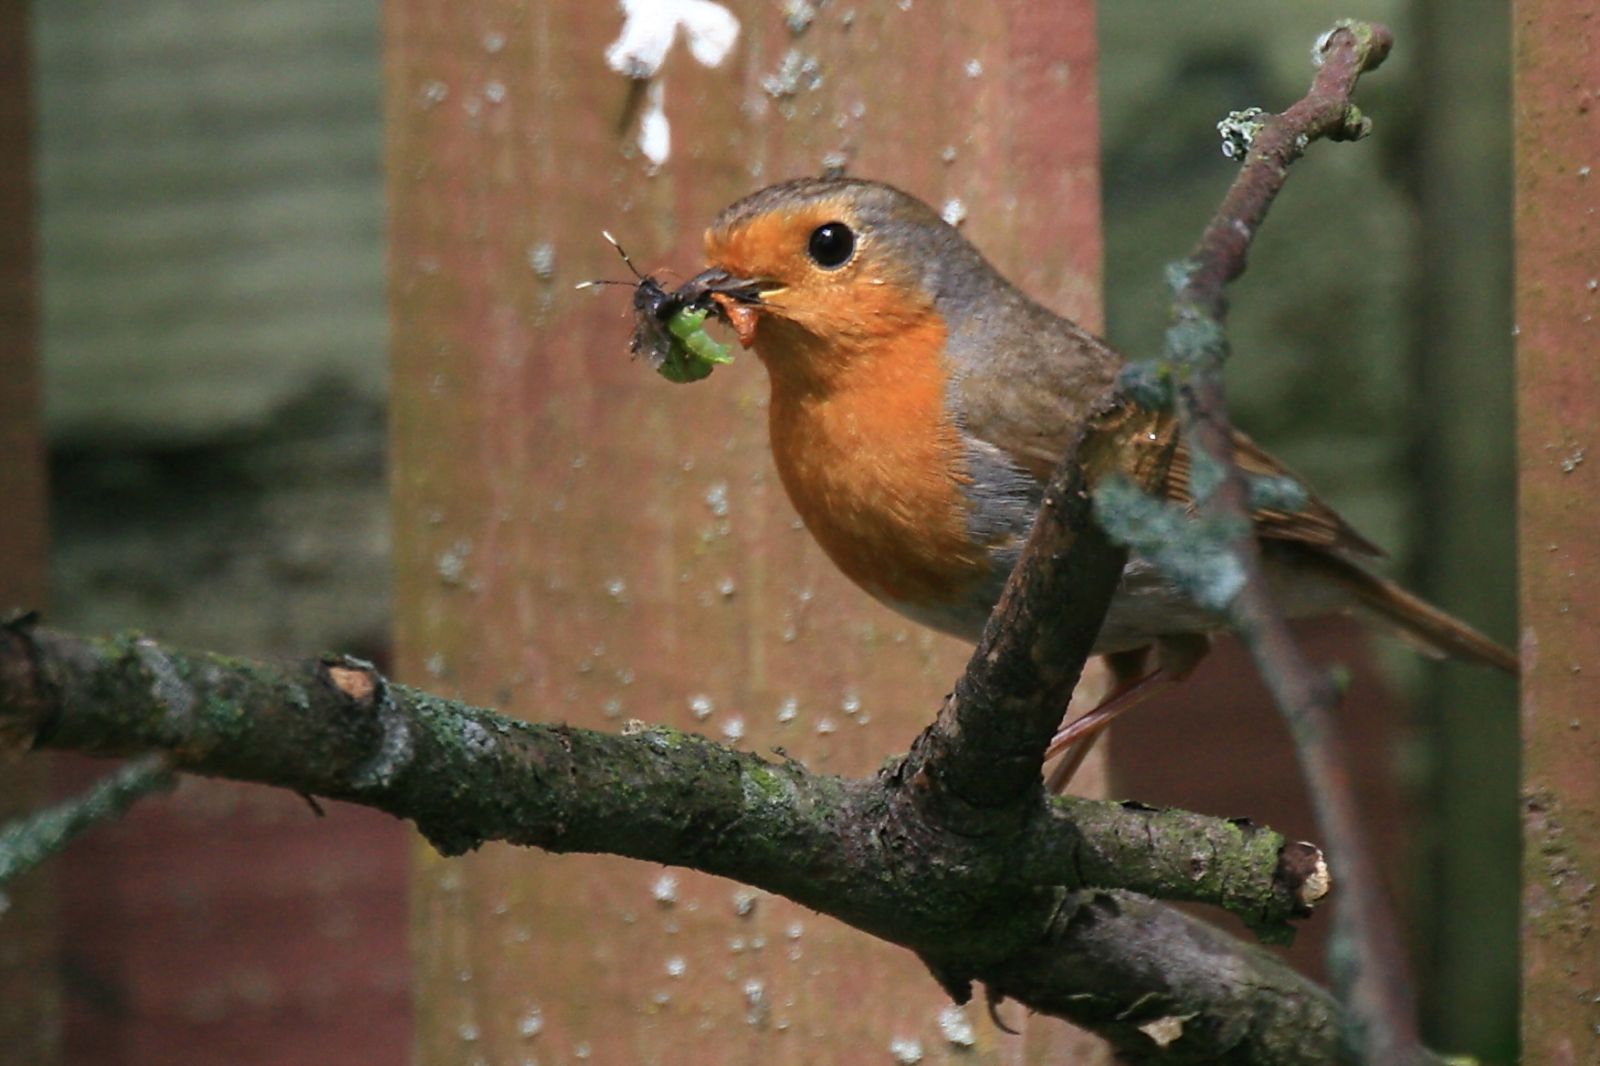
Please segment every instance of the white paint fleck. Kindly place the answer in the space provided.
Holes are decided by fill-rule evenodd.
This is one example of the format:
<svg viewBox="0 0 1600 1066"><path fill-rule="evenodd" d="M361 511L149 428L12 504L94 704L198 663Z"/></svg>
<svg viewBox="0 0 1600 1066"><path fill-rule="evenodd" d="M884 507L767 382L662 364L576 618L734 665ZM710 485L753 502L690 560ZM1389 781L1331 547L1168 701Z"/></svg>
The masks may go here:
<svg viewBox="0 0 1600 1066"><path fill-rule="evenodd" d="M528 1010L518 1022L518 1031L521 1036L530 1039L539 1035L543 1030L545 1024L541 1008L535 1004Z"/></svg>
<svg viewBox="0 0 1600 1066"><path fill-rule="evenodd" d="M464 576L468 559L472 550L472 543L464 538L454 542L439 555L436 561L436 570L443 582L452 585L460 584Z"/></svg>
<svg viewBox="0 0 1600 1066"><path fill-rule="evenodd" d="M924 1057L924 1050L920 1041L913 1038L895 1038L890 1042L889 1050L895 1062L904 1066L914 1066L922 1061Z"/></svg>
<svg viewBox="0 0 1600 1066"><path fill-rule="evenodd" d="M612 69L631 78L643 80L653 77L659 70L674 42L681 27L687 39L690 52L696 61L707 67L716 67L722 63L736 42L740 27L738 20L728 8L711 0L619 0L625 21L619 35L606 49L605 60Z"/></svg>
<svg viewBox="0 0 1600 1066"><path fill-rule="evenodd" d="M958 226L967 218L967 209L963 201L958 198L951 198L945 202L941 210L941 216L946 223L952 226Z"/></svg>
<svg viewBox="0 0 1600 1066"><path fill-rule="evenodd" d="M746 980L743 985L743 991L746 1004L746 1023L754 1026L765 1026L770 1016L770 1007L765 984L761 979L752 977Z"/></svg>
<svg viewBox="0 0 1600 1066"><path fill-rule="evenodd" d="M678 880L674 874L669 871L661 874L653 883L651 887L651 893L654 900L662 906L671 906L677 902Z"/></svg>
<svg viewBox="0 0 1600 1066"><path fill-rule="evenodd" d="M444 82L436 80L432 80L424 83L419 92L419 102L424 109L430 109L442 103L448 98L449 92L448 86Z"/></svg>
<svg viewBox="0 0 1600 1066"><path fill-rule="evenodd" d="M620 0L625 22L618 36L605 50L605 61L612 69L634 80L645 81L655 79L682 28L691 56L703 66L717 67L726 59L738 37L740 22L726 6L713 0ZM653 168L659 168L671 155L671 129L665 111L663 82L654 80L647 95L638 130L638 148Z"/></svg>
<svg viewBox="0 0 1600 1066"><path fill-rule="evenodd" d="M696 720L704 721L711 716L715 709L714 701L707 695L702 693L691 696L688 702L689 707Z"/></svg>
<svg viewBox="0 0 1600 1066"><path fill-rule="evenodd" d="M668 976L672 978L681 978L686 972L687 967L685 959L681 956L673 956L666 960L665 967L665 971Z"/></svg>
<svg viewBox="0 0 1600 1066"><path fill-rule="evenodd" d="M964 1048L976 1046L976 1039L974 1029L961 1007L954 1004L947 1004L940 1011L938 1017L938 1025L941 1033L950 1044Z"/></svg>
<svg viewBox="0 0 1600 1066"><path fill-rule="evenodd" d="M556 250L553 243L546 241L531 246L527 252L527 260L530 267L539 278L547 280L553 277L555 273L556 257Z"/></svg>
<svg viewBox="0 0 1600 1066"><path fill-rule="evenodd" d="M745 724L742 717L734 716L726 720L722 725L721 732L724 739L731 743L736 743L745 737Z"/></svg>
<svg viewBox="0 0 1600 1066"><path fill-rule="evenodd" d="M975 79L981 76L983 72L983 66L980 60L973 58L967 61L964 66L964 70L967 77Z"/></svg>
<svg viewBox="0 0 1600 1066"><path fill-rule="evenodd" d="M782 6L785 23L791 33L797 35L804 33L816 18L818 8L809 0L785 0Z"/></svg>
<svg viewBox="0 0 1600 1066"><path fill-rule="evenodd" d="M726 481L718 481L709 486L703 498L715 517L725 517L729 514L728 485Z"/></svg>
<svg viewBox="0 0 1600 1066"><path fill-rule="evenodd" d="M792 97L803 91L815 90L822 84L823 78L820 62L816 56L803 53L797 49L790 49L783 57L777 70L763 77L761 83L763 90L772 98L781 100Z"/></svg>
<svg viewBox="0 0 1600 1066"><path fill-rule="evenodd" d="M796 697L788 695L780 704L776 715L778 723L786 723L792 721L798 716L798 702Z"/></svg>
<svg viewBox="0 0 1600 1066"><path fill-rule="evenodd" d="M664 108L664 81L654 81L649 88L641 118L638 139L639 149L652 166L659 167L670 157L671 145L671 129Z"/></svg>
<svg viewBox="0 0 1600 1066"><path fill-rule="evenodd" d="M506 85L501 81L491 81L485 84L484 97L488 102L497 104L503 102L507 94Z"/></svg>

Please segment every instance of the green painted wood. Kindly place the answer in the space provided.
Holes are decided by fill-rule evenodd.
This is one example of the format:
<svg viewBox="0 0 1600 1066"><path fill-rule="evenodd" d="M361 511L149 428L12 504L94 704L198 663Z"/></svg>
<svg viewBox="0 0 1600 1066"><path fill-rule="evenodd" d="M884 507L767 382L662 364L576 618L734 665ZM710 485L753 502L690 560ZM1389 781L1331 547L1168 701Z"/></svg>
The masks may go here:
<svg viewBox="0 0 1600 1066"><path fill-rule="evenodd" d="M377 20L373 7L286 0L263 5L219 5L198 0L144 0L109 11L87 0L36 5L43 322L50 427L56 439L73 445L188 444L255 429L310 390L337 387L376 404L384 388L380 91Z"/></svg>
<svg viewBox="0 0 1600 1066"><path fill-rule="evenodd" d="M1415 588L1507 644L1513 643L1516 615L1515 452L1511 444L1515 397L1511 339L1510 22L1504 0L1430 0L1417 6L1415 85L1417 149L1412 180L1418 200L1414 417L1406 419L1416 474ZM1431 1046L1499 1062L1516 1058L1518 848L1516 733L1515 680L1456 663L1430 667L1418 710L1426 747L1415 907L1424 1037Z"/></svg>

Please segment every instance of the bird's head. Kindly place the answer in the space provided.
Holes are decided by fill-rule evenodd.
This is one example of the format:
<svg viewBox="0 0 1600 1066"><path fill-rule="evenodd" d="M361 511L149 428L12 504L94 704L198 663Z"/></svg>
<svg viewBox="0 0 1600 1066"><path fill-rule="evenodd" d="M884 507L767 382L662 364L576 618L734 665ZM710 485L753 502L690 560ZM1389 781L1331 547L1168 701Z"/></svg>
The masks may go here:
<svg viewBox="0 0 1600 1066"><path fill-rule="evenodd" d="M753 347L774 373L826 373L845 369L886 341L925 326L939 314L938 297L959 284L963 270L973 278L988 277L989 267L955 230L924 203L885 184L852 179L803 179L765 188L727 207L705 233L705 253L710 268L695 280L711 292L744 346Z"/></svg>

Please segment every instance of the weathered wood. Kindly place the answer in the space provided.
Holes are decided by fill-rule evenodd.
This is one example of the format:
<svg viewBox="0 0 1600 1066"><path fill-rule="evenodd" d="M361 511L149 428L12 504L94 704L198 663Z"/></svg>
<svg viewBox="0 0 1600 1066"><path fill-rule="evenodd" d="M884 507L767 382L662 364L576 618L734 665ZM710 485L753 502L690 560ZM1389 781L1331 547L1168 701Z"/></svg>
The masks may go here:
<svg viewBox="0 0 1600 1066"><path fill-rule="evenodd" d="M1584 0L1525 0L1515 6L1515 142L1521 642L1523 665L1523 1061L1531 1063L1579 1063L1600 1060L1600 936L1593 913L1600 878L1600 594L1600 326L1600 172L1600 78L1600 54L1593 45L1600 18Z"/></svg>
<svg viewBox="0 0 1600 1066"><path fill-rule="evenodd" d="M722 67L700 68L679 43L662 69L673 154L653 177L635 148L642 91L603 64L621 17L610 5L392 4L388 31L399 669L405 677L517 712L560 702L574 724L612 725L666 702L680 708L669 725L741 737L757 751L777 744L815 768L859 774L915 736L960 668L964 650L887 615L838 578L794 520L766 457L763 378L750 356L696 388L673 388L625 358L626 299L570 292L573 281L623 273L597 231L613 230L644 269L696 270L698 232L723 204L765 182L818 170L837 153L855 173L889 179L937 204L960 199L972 237L1010 273L1053 306L1094 320L1099 257L1091 5L1081 0L1047 9L1013 0L990 7L824 7L801 33L771 4L737 3L743 32ZM965 1053L939 1027L944 997L912 958L770 896L747 897L729 883L608 859L543 856L494 847L463 861L420 857L416 897L420 1057L618 1061L809 1062L921 1045L928 1062ZM988 1062L1017 1061L1019 1042L978 1033Z"/></svg>

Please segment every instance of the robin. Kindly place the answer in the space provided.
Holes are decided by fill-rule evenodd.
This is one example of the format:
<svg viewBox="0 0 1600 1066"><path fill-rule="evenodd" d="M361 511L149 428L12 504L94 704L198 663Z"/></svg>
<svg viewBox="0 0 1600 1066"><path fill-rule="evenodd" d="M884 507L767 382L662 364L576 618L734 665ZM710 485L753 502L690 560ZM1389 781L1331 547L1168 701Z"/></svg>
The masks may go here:
<svg viewBox="0 0 1600 1066"><path fill-rule="evenodd" d="M930 207L893 187L868 180L801 179L764 188L724 209L704 235L708 269L684 289L709 294L743 346L756 352L770 375L770 442L780 479L805 525L840 571L876 599L912 620L975 643L1022 549L1046 482L1082 425L1091 426L1083 453L1105 469L1085 471L1090 484L1112 469L1128 471L1174 444L1175 418L1118 403L1115 386L1124 358L1103 340L1027 298ZM1252 515L1269 579L1292 618L1359 609L1427 652L1482 661L1514 674L1519 667L1513 653L1370 570L1360 561L1380 551L1309 492L1294 507L1264 507ZM1119 686L1102 706L1064 729L1051 750L1075 749L1052 782L1061 785L1101 729L1163 677L1176 680L1196 662L1222 619L1197 605L1148 561L1136 555L1129 560L1094 649L1109 656ZM1234 460L1247 475L1294 477L1284 466L1241 433L1234 433ZM1178 439L1160 494L1189 503L1189 453ZM1151 647L1161 652L1154 670L1141 666Z"/></svg>

